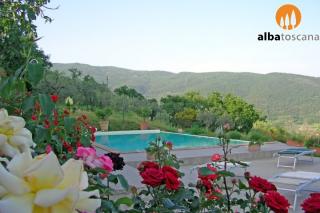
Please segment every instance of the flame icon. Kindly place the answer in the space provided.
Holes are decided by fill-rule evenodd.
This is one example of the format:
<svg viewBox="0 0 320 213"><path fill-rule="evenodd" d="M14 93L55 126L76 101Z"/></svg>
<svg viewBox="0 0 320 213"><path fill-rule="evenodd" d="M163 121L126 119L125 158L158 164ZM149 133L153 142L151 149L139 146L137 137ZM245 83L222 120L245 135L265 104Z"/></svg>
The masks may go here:
<svg viewBox="0 0 320 213"><path fill-rule="evenodd" d="M299 9L294 5L290 4L285 4L278 9L276 13L276 20L278 25L282 28L286 30L292 30L296 28L300 25L301 19L301 13Z"/></svg>

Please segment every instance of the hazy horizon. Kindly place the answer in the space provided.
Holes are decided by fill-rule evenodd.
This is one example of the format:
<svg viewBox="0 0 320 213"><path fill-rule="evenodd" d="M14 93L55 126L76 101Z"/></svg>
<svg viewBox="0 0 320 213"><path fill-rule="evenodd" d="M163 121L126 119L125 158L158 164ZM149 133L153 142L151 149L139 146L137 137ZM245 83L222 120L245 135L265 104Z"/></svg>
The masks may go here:
<svg viewBox="0 0 320 213"><path fill-rule="evenodd" d="M134 71L138 71L145 72L143 71L152 72L166 72L174 74L185 73L200 73L198 74L205 73L220 73L218 72L225 73L249 73L263 75L271 74L276 73L285 74L298 75L310 77L320 78L320 76L314 76L310 75L293 73L285 72L276 72L260 73L256 72L240 71L230 71L224 70L206 71L199 71L197 72L185 70L186 71L178 71L164 70L152 69L148 70L138 69L133 69L128 67L124 67L109 65L94 65L85 63L75 62L70 62L66 63L60 62L51 62L54 64L78 64L90 66L95 67L114 67L122 69L130 70Z"/></svg>
<svg viewBox="0 0 320 213"><path fill-rule="evenodd" d="M54 63L82 63L97 66L112 66L138 70L160 70L172 72L214 72L221 71L232 72L271 73L275 72L296 74L308 76L320 77L320 61L317 57L320 52L320 41L306 41L302 42L294 41L257 41L257 35L268 31L275 34L287 33L292 34L320 34L320 14L317 9L320 5L319 1L309 0L303 1L293 0L289 3L295 4L302 12L302 22L297 29L286 32L277 25L275 19L275 11L282 5L289 2L278 0L259 2L246 0L242 1L212 1L208 0L200 1L181 0L173 1L166 0L158 1L149 1L143 0L131 1L127 0L119 1L74 1L52 0L50 5L54 7L60 5L60 9L46 12L54 21L50 24L45 24L40 21L37 22L39 37L44 37L37 42Z"/></svg>

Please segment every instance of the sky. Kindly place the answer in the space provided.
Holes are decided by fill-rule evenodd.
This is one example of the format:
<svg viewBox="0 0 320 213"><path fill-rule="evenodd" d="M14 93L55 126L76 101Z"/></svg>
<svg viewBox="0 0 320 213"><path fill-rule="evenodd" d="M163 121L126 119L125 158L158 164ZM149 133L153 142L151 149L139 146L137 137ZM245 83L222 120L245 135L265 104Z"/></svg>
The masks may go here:
<svg viewBox="0 0 320 213"><path fill-rule="evenodd" d="M247 0L238 1L234 0L95 0L86 1L80 0L51 0L50 7L60 6L58 10L44 11L55 20L51 23L45 23L41 20L37 21L38 33L42 38L37 44L49 55L52 62L67 63L72 63L76 62L100 66L115 66L139 70L162 70L174 72L181 72L185 71L196 72L226 71L235 72L252 72L259 73L282 72L299 74L320 77L320 41L283 41L257 41L258 34L269 32L276 34L286 33L295 34L320 34L320 0L291 0L290 2L278 0L261 0L257 1ZM299 8L302 14L302 20L300 25L296 30L286 31L278 26L275 20L276 10L285 3L292 3Z"/></svg>

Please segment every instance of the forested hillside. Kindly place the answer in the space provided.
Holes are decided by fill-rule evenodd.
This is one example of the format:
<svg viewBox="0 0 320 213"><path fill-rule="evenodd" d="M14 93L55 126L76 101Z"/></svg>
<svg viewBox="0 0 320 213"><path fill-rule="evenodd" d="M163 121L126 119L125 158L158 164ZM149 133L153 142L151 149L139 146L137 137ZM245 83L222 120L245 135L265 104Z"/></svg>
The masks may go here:
<svg viewBox="0 0 320 213"><path fill-rule="evenodd" d="M217 91L223 93L231 93L235 95L243 97L248 102L253 104L271 119L299 122L306 121L312 123L320 121L320 78L289 74L279 73L262 74L221 72L199 73L182 72L177 74L163 71L138 71L109 66L101 67L82 64L54 64L53 69L68 73L67 70L71 68L76 68L82 71L84 75L88 74L92 76L99 82L106 82L110 88L115 88L124 85L134 88L145 96L158 98L170 94L181 94L190 91L198 91L204 95L213 91Z"/></svg>

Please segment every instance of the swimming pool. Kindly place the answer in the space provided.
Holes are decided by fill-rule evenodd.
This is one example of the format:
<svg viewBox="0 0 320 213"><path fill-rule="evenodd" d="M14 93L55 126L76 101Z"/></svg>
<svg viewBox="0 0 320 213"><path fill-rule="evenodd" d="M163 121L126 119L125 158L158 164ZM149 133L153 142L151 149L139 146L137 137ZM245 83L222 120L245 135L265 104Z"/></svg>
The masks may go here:
<svg viewBox="0 0 320 213"><path fill-rule="evenodd" d="M157 130L148 130L144 131L128 131L106 132L96 132L96 143L102 145L111 150L117 151L122 153L133 152L139 152L144 151L150 142L155 140L159 136L163 139L167 141L172 141L174 150L175 149L204 148L205 147L217 146L219 143L219 139L214 137L199 136L195 135L175 133L169 132L164 132ZM247 141L237 140L231 140L230 144L236 145L247 144Z"/></svg>

